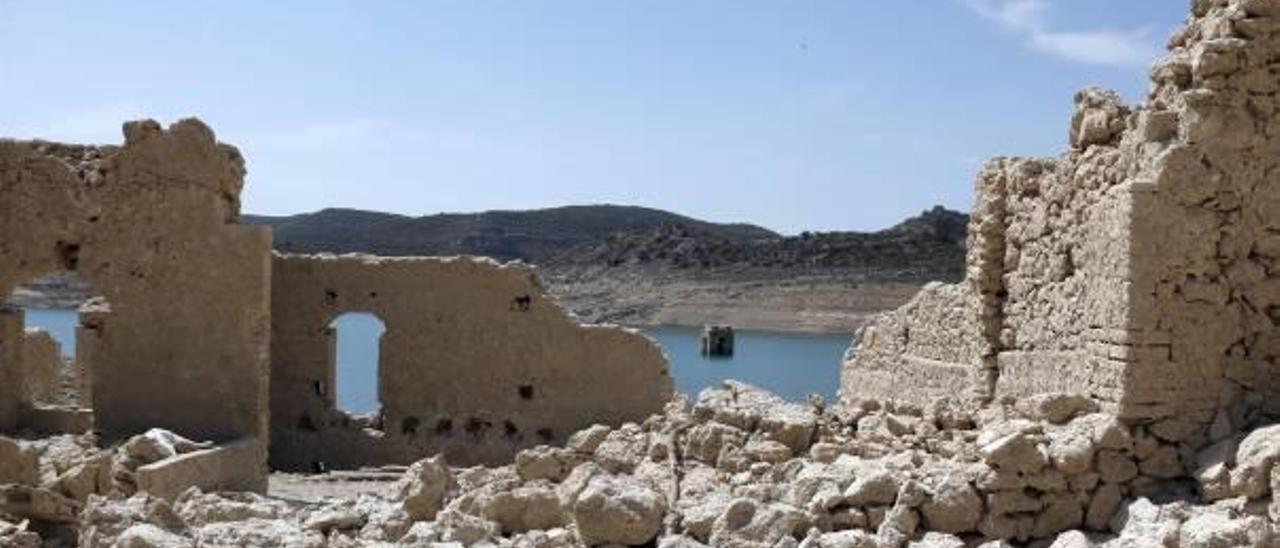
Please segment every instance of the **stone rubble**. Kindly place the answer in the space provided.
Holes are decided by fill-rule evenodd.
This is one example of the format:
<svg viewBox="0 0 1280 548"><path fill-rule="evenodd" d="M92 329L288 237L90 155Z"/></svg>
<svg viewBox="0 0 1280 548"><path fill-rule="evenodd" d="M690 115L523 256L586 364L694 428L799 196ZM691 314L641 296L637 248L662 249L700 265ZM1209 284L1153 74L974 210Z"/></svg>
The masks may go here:
<svg viewBox="0 0 1280 548"><path fill-rule="evenodd" d="M535 547L604 546L872 548L1033 547L1280 547L1280 504L1273 503L1273 485L1280 485L1280 426L1256 427L1215 453L1218 472L1194 475L1198 455L1188 455L1065 394L995 405L959 427L947 409L919 409L866 401L856 409L828 409L819 402L796 405L748 385L728 381L723 388L704 391L695 403L678 395L659 416L617 428L596 425L571 436L568 448L540 446L522 451L511 465L454 469L437 456L414 464L378 495L364 494L311 501L232 492L205 493L193 487L171 503L116 482L76 500L60 494L62 476L40 485L0 491L0 546L41 545L30 523L64 526L62 536L45 539L54 546L72 528L85 548L197 546L369 547L488 546ZM157 440L151 432L106 453L62 451L74 459L104 466Z"/></svg>
<svg viewBox="0 0 1280 548"><path fill-rule="evenodd" d="M156 462L183 459L210 447L157 429L102 450L92 436L56 436L35 440L0 438L0 547L75 546L94 548L245 546L316 548L478 546L515 547L621 546L778 548L1280 548L1280 426L1271 369L1280 296L1268 273L1280 244L1263 224L1268 200L1229 186L1271 179L1274 168L1249 163L1273 154L1274 126L1280 46L1280 0L1194 0L1189 25L1171 40L1171 55L1153 68L1152 105L1129 108L1113 93L1089 89L1077 94L1068 155L1062 160L997 159L980 177L967 286L929 285L908 306L879 320L852 352L839 407L816 398L798 404L736 381L701 393L695 402L678 395L661 412L635 422L542 436L565 446L538 445L519 451L507 465L456 467L439 455L411 464L396 483L375 494L353 492L315 500L193 488L161 497L138 483L139 471ZM1121 218L1089 218L1097 200L1132 199L1161 212L1174 199L1191 215L1216 210L1203 218L1172 217L1188 230L1142 230L1205 244L1187 265L1174 258L1140 274L1175 279L1168 298L1143 309L1116 268L1127 256L1108 232ZM1121 320L1151 320L1153 329L1097 328ZM1155 177L1153 184L1129 189L1131 175ZM506 397L535 398L535 387L520 387ZM1250 232L1257 238L1221 238L1230 231ZM1201 330L1213 345L1187 335L1186 329ZM1254 175L1229 180L1225 175L1245 169ZM416 434L420 420L400 424ZM1221 313L1230 301L1239 314Z"/></svg>

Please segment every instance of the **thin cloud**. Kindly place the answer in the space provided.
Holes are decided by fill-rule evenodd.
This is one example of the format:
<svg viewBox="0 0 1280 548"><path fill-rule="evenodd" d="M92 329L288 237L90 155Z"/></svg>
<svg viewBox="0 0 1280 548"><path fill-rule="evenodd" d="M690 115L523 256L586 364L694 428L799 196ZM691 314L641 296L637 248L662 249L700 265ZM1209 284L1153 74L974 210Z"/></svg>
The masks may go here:
<svg viewBox="0 0 1280 548"><path fill-rule="evenodd" d="M1024 37L1028 46L1035 50L1073 62L1122 68L1130 68L1145 65L1158 51L1158 45L1148 27L1125 30L1104 29L1067 31L1054 29L1048 16L1051 5L1046 0L962 0L965 6L983 18Z"/></svg>

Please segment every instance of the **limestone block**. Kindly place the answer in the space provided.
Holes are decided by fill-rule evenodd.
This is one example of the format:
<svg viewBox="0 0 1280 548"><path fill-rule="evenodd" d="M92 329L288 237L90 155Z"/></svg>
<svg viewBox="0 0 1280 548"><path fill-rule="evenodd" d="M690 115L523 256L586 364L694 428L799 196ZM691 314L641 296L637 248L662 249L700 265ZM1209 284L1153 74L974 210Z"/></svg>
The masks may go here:
<svg viewBox="0 0 1280 548"><path fill-rule="evenodd" d="M31 447L15 439L0 436L0 484L14 484L30 486L38 486L40 482L40 473L37 454Z"/></svg>
<svg viewBox="0 0 1280 548"><path fill-rule="evenodd" d="M662 495L636 480L623 476L598 475L590 479L567 509L578 529L579 539L588 544L609 544L638 545L645 544L655 539L661 527L667 504Z"/></svg>
<svg viewBox="0 0 1280 548"><path fill-rule="evenodd" d="M256 439L244 439L206 449L183 453L139 467L136 472L137 489L171 501L192 486L204 490L253 491L263 491L265 479L263 449L260 441Z"/></svg>
<svg viewBox="0 0 1280 548"><path fill-rule="evenodd" d="M443 506L446 497L456 486L456 480L442 458L438 457L415 462L407 471L397 487L399 496L403 502L405 512L414 520L432 520Z"/></svg>

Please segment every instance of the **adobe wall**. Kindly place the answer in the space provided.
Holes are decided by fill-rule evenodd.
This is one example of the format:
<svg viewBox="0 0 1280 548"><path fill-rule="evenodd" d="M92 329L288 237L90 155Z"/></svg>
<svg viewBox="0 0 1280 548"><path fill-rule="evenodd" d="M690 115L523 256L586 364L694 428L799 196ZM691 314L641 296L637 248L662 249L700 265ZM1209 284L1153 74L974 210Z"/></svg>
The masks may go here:
<svg viewBox="0 0 1280 548"><path fill-rule="evenodd" d="M23 403L29 404L40 403L53 403L60 390L63 363L60 344L47 332L38 328L26 327L23 337L22 375L23 379Z"/></svg>
<svg viewBox="0 0 1280 548"><path fill-rule="evenodd" d="M192 438L222 441L254 436L264 439L267 406L270 258L270 233L266 228L238 226L239 196L245 168L235 148L217 143L210 128L191 118L164 129L151 120L124 124L124 146L93 147L0 140L0 295L10 294L16 285L58 271L72 271L84 276L110 304L111 312L97 315L94 340L84 350L92 354L92 401L97 428L108 442L160 426ZM0 313L0 430L20 428L15 410L20 362L11 314Z"/></svg>
<svg viewBox="0 0 1280 548"><path fill-rule="evenodd" d="M1127 419L1152 425L1168 441L1191 438L1214 422L1223 431L1242 424L1247 415L1275 407L1277 358L1280 353L1280 173L1280 117L1275 116L1280 79L1270 67L1280 58L1280 25L1274 1L1195 1L1187 27L1171 38L1169 54L1151 72L1152 86L1145 105L1128 108L1113 94L1092 89L1077 93L1068 152L1054 159L993 159L978 175L966 279L959 285L924 290L913 302L864 329L842 372L842 398L849 403L861 398L896 400L922 406L963 387L971 407L1002 396L1055 392L1084 393Z"/></svg>
<svg viewBox="0 0 1280 548"><path fill-rule="evenodd" d="M624 327L580 325L546 297L534 267L519 263L501 265L484 258L386 258L356 255L275 255L273 272L272 413L271 462L274 468L309 471L319 462L332 469L384 463L408 463L441 451L454 464L507 461L522 447L562 441L570 434L594 423L616 424L640 420L661 410L674 390L665 359L653 341ZM383 429L369 429L335 407L333 319L353 310L374 313L384 322L378 373Z"/></svg>

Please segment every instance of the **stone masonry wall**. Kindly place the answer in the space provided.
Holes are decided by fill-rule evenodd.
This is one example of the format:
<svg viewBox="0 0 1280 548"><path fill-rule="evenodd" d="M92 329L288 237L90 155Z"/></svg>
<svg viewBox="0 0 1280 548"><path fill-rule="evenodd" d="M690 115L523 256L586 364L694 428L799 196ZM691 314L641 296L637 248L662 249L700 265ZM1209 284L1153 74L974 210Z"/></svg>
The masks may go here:
<svg viewBox="0 0 1280 548"><path fill-rule="evenodd" d="M534 267L518 263L500 265L484 258L385 258L355 255L334 256L276 255L273 268L272 417L271 461L274 468L309 471L319 463L332 469L384 463L409 463L440 451L453 463L508 461L519 448L564 440L571 433L595 423L620 424L659 412L672 393L672 381L659 348L647 338L622 327L580 325L546 297ZM335 408L334 333L329 324L340 314L354 311L371 312L384 322L378 378L382 414L375 418L354 418Z"/></svg>
<svg viewBox="0 0 1280 548"><path fill-rule="evenodd" d="M17 285L54 272L71 271L84 276L111 305L111 313L99 316L92 348L92 400L97 429L108 442L160 426L193 438L221 441L250 437L265 439L268 370L270 230L237 225L244 161L233 147L217 143L210 128L191 118L163 129L153 121L127 123L124 146L95 147L0 140L0 294L10 294ZM20 428L13 412L21 365L13 347L21 342L21 331L0 317L0 430Z"/></svg>
<svg viewBox="0 0 1280 548"><path fill-rule="evenodd" d="M996 159L979 174L966 280L957 286L928 289L909 305L866 328L845 363L841 391L846 402L872 397L925 406L945 390L942 378L973 407L1000 397L1055 392L1082 393L1128 420L1150 425L1165 441L1199 440L1211 425L1221 434L1246 423L1251 415L1275 407L1277 359L1280 355L1280 276L1276 270L1280 247L1280 119L1275 115L1280 79L1273 68L1280 59L1280 3L1270 0L1196 0L1187 26L1170 40L1170 53L1153 67L1147 103L1130 109L1115 94L1089 89L1077 94L1067 154L1053 159ZM928 344L886 344L884 334L914 323L909 335ZM979 333L954 330L954 325L977 325Z"/></svg>
<svg viewBox="0 0 1280 548"><path fill-rule="evenodd" d="M24 334L24 353L22 358L23 370L23 403L28 404L42 403L46 404L54 402L59 390L63 365L60 345L49 333L41 329L27 327Z"/></svg>

